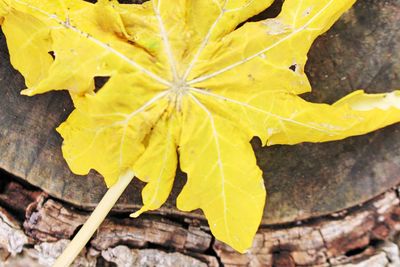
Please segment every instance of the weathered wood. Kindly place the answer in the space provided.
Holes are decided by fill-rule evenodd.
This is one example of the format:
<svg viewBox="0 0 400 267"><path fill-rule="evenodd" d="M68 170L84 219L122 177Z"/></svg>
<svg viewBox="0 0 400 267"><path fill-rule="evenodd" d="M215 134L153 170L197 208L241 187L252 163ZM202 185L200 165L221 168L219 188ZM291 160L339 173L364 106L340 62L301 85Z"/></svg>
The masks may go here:
<svg viewBox="0 0 400 267"><path fill-rule="evenodd" d="M96 249L100 251L113 247L121 243L130 244L136 247L146 247L149 243L164 246L168 245L172 248L179 250L186 250L194 252L204 252L211 246L211 235L204 232L194 227L184 228L179 224L157 217L150 217L135 220L129 219L118 219L106 220L99 229L91 241L91 245ZM28 211L24 227L27 233L36 240L43 242L54 242L63 239L70 239L80 226L86 221L88 214L81 213L66 208L60 203L50 199L48 200L43 199L35 206L34 210Z"/></svg>
<svg viewBox="0 0 400 267"><path fill-rule="evenodd" d="M43 192L35 189L31 190L26 190L20 183L14 182L7 182L1 190L0 199L0 205L10 209L20 217L25 217L25 213L29 206L33 203L37 201L43 194ZM4 177L0 178L4 180Z"/></svg>
<svg viewBox="0 0 400 267"><path fill-rule="evenodd" d="M65 208L59 203L52 200L46 200L45 198L41 198L37 203L33 203L29 210L27 212L26 219L24 223L24 227L30 237L43 242L54 242L63 239L68 239L72 237L77 228L84 224L87 218L86 214L84 215L77 212L74 213Z"/></svg>
<svg viewBox="0 0 400 267"><path fill-rule="evenodd" d="M252 247L247 253L242 255L235 252L227 246L217 241L213 246L225 267L260 266L285 266L289 267L302 266L339 266L346 263L364 260L376 254L380 239L384 240L394 233L400 231L400 202L396 190L392 190L362 207L335 217L331 216L302 224L260 229ZM260 265L252 265L255 261Z"/></svg>
<svg viewBox="0 0 400 267"><path fill-rule="evenodd" d="M28 244L28 238L21 229L19 224L17 220L11 215L7 211L0 207L0 262L7 260L10 256L14 256L22 252L24 245Z"/></svg>
<svg viewBox="0 0 400 267"><path fill-rule="evenodd" d="M157 246L159 250L154 250L154 255L148 262L158 263L153 266L163 266L166 262L183 264L170 266L188 266L195 263L199 266L218 266L216 257L204 253L211 248L212 237L210 233L201 229L197 221L189 222L176 222L157 216L152 215L137 219L121 219L113 217L105 221L92 239L87 250L83 251L75 262L73 266L94 266L104 252L104 258L119 262L121 256L115 248L121 245L127 245L126 249L132 249L132 253L129 259L138 262L147 258L149 252L148 247ZM81 225L86 221L90 213L80 211L52 199L46 194L31 188L27 188L17 182L11 181L4 188L18 188L21 196L38 196L34 198L25 198L25 205L20 205L11 209L14 214L26 214L18 220L14 219L8 212L0 207L0 267L3 267L3 262L8 263L4 266L23 266L23 263L30 262L38 263L42 266L51 266ZM10 207L14 200L9 196L15 194L13 190L6 190L0 193L0 199L3 199L2 205ZM160 248L166 251L176 251L177 253L165 254ZM116 257L109 258L112 254ZM20 219L25 218L23 223ZM13 257L18 254L18 258Z"/></svg>
<svg viewBox="0 0 400 267"><path fill-rule="evenodd" d="M178 253L167 253L157 250L152 249L140 250L132 250L125 246L117 246L117 247L108 249L101 254L106 260L110 262L114 262L117 266L121 267L142 266L153 266L174 267L178 266L183 267L207 267L206 263L200 261Z"/></svg>
<svg viewBox="0 0 400 267"><path fill-rule="evenodd" d="M204 252L210 247L212 239L211 235L195 227L190 227L186 229L181 226L170 221L161 219L156 217L149 217L149 218L136 221L132 221L132 219L127 219L115 221L109 221L102 225L97 233L91 242L91 245L98 250L104 250L108 248L116 246L122 242L125 244L134 244L135 247L145 247L149 245L149 243L161 246L169 246L179 251Z"/></svg>
<svg viewBox="0 0 400 267"><path fill-rule="evenodd" d="M207 227L195 220L175 221L158 216L150 215L135 220L121 219L112 215L105 221L73 266L100 266L107 266L104 260L116 263L120 266L141 266L141 260L161 267L179 263L171 266L204 266L219 267L219 261L228 267L294 267L298 266L321 267L335 266L340 267L397 267L400 262L399 249L396 244L385 241L389 238L400 245L400 209L399 188L388 191L365 204L334 214L307 221L281 225L262 227L258 232L252 248L246 254L239 254L220 242L213 240ZM43 266L50 266L65 247L89 214L57 201L43 194L28 205L26 218L24 223L15 219L5 210L0 208L0 256L0 266L3 267L4 259L12 267L21 266L25 263L34 260L30 266L39 263ZM28 196L32 191L21 186L21 193ZM124 262L133 263L133 265L123 265ZM18 254L16 259L12 254Z"/></svg>
<svg viewBox="0 0 400 267"><path fill-rule="evenodd" d="M383 192L400 181L400 138L400 126L394 126L362 137L357 137L333 143L261 148L258 142L254 142L259 163L264 172L264 176L269 193L263 224L283 223L327 214L350 207L363 202ZM71 103L66 93L51 93L31 98L20 96L19 92L24 86L21 76L10 67L4 38L0 39L0 167L42 188L52 195L82 208L93 208L106 190L102 178L93 172L87 177L79 177L72 174L68 169L61 155L61 140L54 130L68 115L72 109ZM360 2L340 20L332 30L317 41L310 55L310 63L307 68L315 91L306 97L315 101L333 101L354 89L363 88L369 91L386 91L400 88L400 54L400 37L399 0L365 0ZM122 210L139 208L141 202L140 191L141 186L137 181L127 190L116 208ZM179 173L174 191L168 202L158 213L163 214L172 214L202 218L201 212L186 214L175 210L175 199L185 181L184 175Z"/></svg>
<svg viewBox="0 0 400 267"><path fill-rule="evenodd" d="M29 253L29 257L33 259L37 262L42 266L46 266L51 267L54 263L57 258L62 252L66 247L69 244L70 240L62 239L55 242L48 243L48 242L39 243L34 246L34 249L27 250L26 252ZM88 252L85 248L75 260L72 267L95 267L97 262L97 257L100 254L95 252L93 256L90 251Z"/></svg>
<svg viewBox="0 0 400 267"><path fill-rule="evenodd" d="M206 251L211 245L211 235L195 227L184 228L180 224L158 217L151 216L134 220L130 219L107 219L99 229L93 238L90 243L93 248L99 251L103 251L121 244L128 244L137 248L146 248L151 244L165 247L165 249L172 249L180 251L188 251L192 253L200 253ZM28 212L27 217L24 223L24 227L29 236L38 241L43 242L55 242L61 239L70 239L77 230L86 220L89 214L75 211L65 207L60 203L50 199L42 199L38 204L32 205L35 209Z"/></svg>

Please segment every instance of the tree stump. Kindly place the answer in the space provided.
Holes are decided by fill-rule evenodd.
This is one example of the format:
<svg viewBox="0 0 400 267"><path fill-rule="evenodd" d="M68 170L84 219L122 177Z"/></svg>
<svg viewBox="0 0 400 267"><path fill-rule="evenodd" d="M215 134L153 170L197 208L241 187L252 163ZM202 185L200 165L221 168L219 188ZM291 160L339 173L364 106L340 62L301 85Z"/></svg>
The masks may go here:
<svg viewBox="0 0 400 267"><path fill-rule="evenodd" d="M368 135L325 144L307 144L262 148L256 138L253 143L269 194L263 221L252 248L245 255L238 254L212 237L201 212L185 213L175 210L175 199L186 180L184 174L178 173L173 193L164 208L137 219L126 219L128 214L141 206L140 191L143 185L137 181L125 192L111 216L107 219L76 262L75 266L143 266L144 262L151 266L355 266L400 266L396 233L400 231L400 212L398 186L400 182L400 125L395 125ZM20 96L18 91L24 87L23 79L10 65L4 37L0 37L0 169L6 170L0 177L0 225L0 265L11 266L49 266L81 226L106 190L101 177L93 172L87 177L74 176L68 169L61 155L61 140L54 130L71 112L72 106L67 95L59 92L29 98ZM351 91L362 88L369 92L389 91L400 88L400 0L360 0L328 33L318 39L311 51L307 69L314 91L304 97L315 102L333 102ZM280 9L280 0L274 6L254 20L272 16Z"/></svg>

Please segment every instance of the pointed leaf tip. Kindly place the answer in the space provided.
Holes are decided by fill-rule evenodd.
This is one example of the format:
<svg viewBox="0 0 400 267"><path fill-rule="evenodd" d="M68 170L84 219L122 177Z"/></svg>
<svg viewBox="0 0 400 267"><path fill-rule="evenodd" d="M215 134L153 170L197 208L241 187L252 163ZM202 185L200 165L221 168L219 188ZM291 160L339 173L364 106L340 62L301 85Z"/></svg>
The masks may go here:
<svg viewBox="0 0 400 267"><path fill-rule="evenodd" d="M148 211L148 209L145 209L143 206L141 209L131 214L130 215L131 218L137 218L144 213Z"/></svg>

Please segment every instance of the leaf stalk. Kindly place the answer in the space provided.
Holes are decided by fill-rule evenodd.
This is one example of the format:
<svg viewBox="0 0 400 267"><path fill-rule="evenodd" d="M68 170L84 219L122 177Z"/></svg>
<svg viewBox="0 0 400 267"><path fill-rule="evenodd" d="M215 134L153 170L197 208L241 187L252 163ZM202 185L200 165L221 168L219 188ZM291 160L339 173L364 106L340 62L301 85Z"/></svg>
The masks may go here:
<svg viewBox="0 0 400 267"><path fill-rule="evenodd" d="M116 184L110 187L98 205L89 218L76 235L71 242L56 261L52 267L69 267L82 250L86 245L96 231L104 220L127 187L134 177L136 175L131 171L129 171L123 175L122 174Z"/></svg>

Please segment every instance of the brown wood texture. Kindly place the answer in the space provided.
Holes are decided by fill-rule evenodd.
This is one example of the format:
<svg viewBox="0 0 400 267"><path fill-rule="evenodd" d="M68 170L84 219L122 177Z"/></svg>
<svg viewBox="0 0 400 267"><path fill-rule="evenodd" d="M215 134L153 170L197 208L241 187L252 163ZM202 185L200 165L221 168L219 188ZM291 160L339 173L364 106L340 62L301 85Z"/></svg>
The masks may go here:
<svg viewBox="0 0 400 267"><path fill-rule="evenodd" d="M289 225L270 228L266 227L259 230L252 247L246 254L239 254L217 240L213 247L224 265L228 267L251 266L276 266L280 267L313 266L325 267L336 266L342 266L346 264L366 261L376 254L383 240L400 231L400 202L396 190L390 190L362 207L348 212L326 217L296 225ZM359 266L392 266L386 265L362 264ZM397 264L400 263L397 258Z"/></svg>
<svg viewBox="0 0 400 267"><path fill-rule="evenodd" d="M345 267L400 267L400 209L399 188L394 188L362 205L349 210L316 219L283 225L265 226L260 228L250 249L244 254L237 253L226 245L215 240L206 225L195 219L188 219L167 216L147 215L134 220L114 215L108 217L72 266L116 266L109 263L114 262L118 267L140 267L144 266L171 267L183 267L187 266L212 267L222 266L231 267ZM0 206L0 266L8 267L27 266L51 266L55 260L90 214L53 199L46 194L17 183L8 178L6 184L0 192ZM24 205L15 206L12 198L16 187L20 193L19 198Z"/></svg>
<svg viewBox="0 0 400 267"><path fill-rule="evenodd" d="M276 146L262 149L256 139L253 143L259 164L263 170L265 181L269 194L263 222L264 225L289 222L336 212L369 200L400 182L400 126L396 125L361 137L350 138L343 141L321 144L303 144L295 146ZM92 209L101 198L106 189L101 177L94 172L86 177L72 175L62 157L60 149L62 141L54 129L66 118L73 108L66 93L50 93L30 98L19 95L19 91L24 88L24 82L21 76L11 67L4 38L0 37L0 168L41 188L53 196L82 208ZM360 0L328 33L318 39L311 51L307 70L315 92L304 97L316 102L332 102L353 90L362 88L370 92L389 91L400 88L400 0ZM141 205L140 189L142 185L136 180L127 190L117 205L116 210L133 210ZM177 175L176 184L168 203L155 213L178 215L184 214L175 209L175 198L186 181L182 173ZM194 212L183 216L202 218L201 212Z"/></svg>

